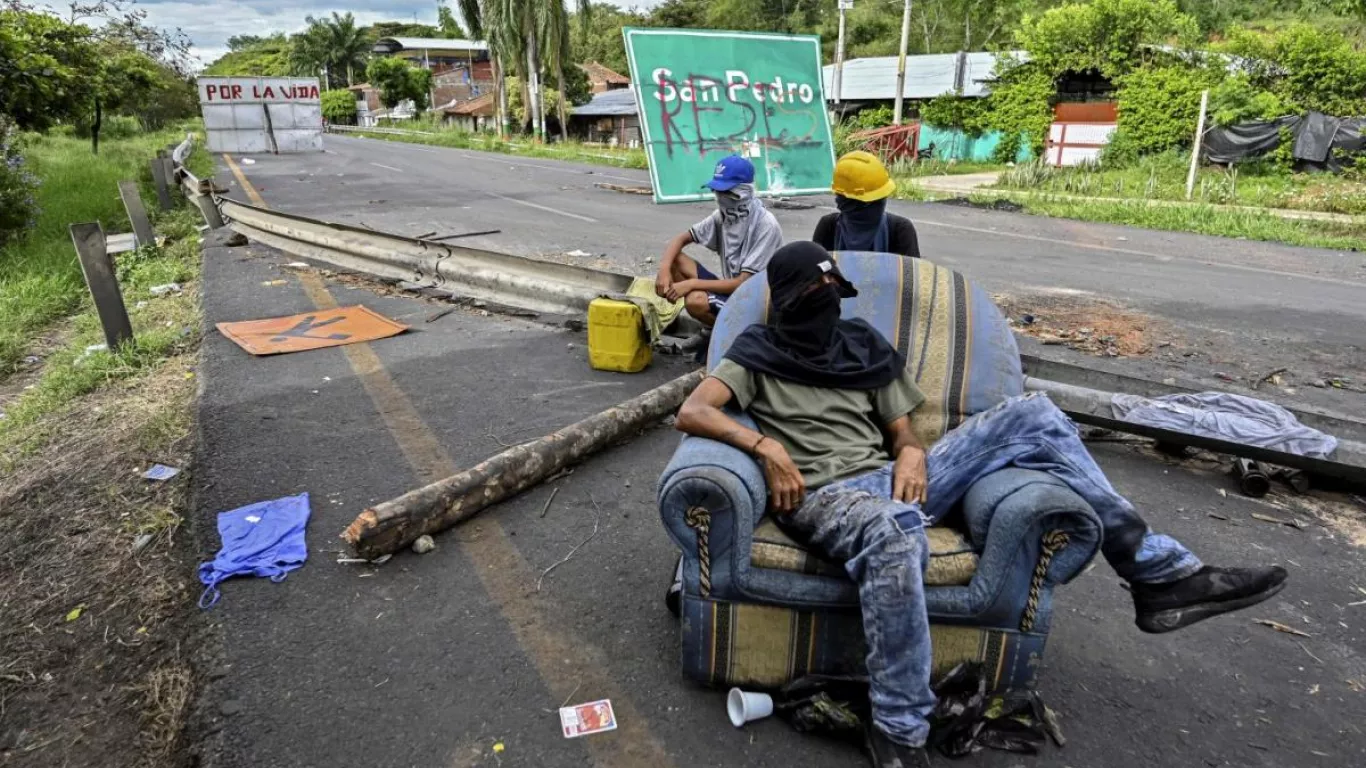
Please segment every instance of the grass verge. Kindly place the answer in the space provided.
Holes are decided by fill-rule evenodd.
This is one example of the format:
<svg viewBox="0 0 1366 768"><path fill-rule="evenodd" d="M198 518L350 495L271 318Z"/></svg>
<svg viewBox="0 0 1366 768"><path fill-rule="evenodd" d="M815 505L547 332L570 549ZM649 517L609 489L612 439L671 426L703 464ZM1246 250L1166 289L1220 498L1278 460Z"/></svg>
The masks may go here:
<svg viewBox="0 0 1366 768"><path fill-rule="evenodd" d="M1199 168L1192 198L1199 203L1291 209L1355 215L1366 214L1366 175L1352 169L1340 175L1292 173L1270 160L1264 159L1240 164L1230 168L1207 166ZM1134 166L1118 168L1088 165L1058 168L1041 161L1020 164L1002 174L996 186L1000 188L1049 194L1144 200L1185 201L1189 157L1173 151L1141 158Z"/></svg>
<svg viewBox="0 0 1366 768"><path fill-rule="evenodd" d="M572 141L549 144L538 143L529 139L513 141L502 139L492 134L474 133L424 124L418 127L429 134L396 134L348 131L338 135L361 136L368 138L445 147L467 149L528 157L539 157L622 168L647 169L646 153L640 149L614 149L602 146L591 146Z"/></svg>
<svg viewBox="0 0 1366 768"><path fill-rule="evenodd" d="M117 181L138 180L149 212L156 207L149 162L157 150L183 139L186 131L178 128L102 143L100 155L91 155L88 140L71 137L25 134L22 147L32 170L41 181L37 196L41 211L36 226L25 238L0 250L0 380L14 371L29 345L48 325L78 308L87 295L68 228L71 223L99 221L107 232L126 232L132 230L118 196ZM197 152L190 162L197 172L210 168L208 156Z"/></svg>
<svg viewBox="0 0 1366 768"><path fill-rule="evenodd" d="M1022 196L1012 201L1019 203L1027 213L1046 216L1118 224L1150 229L1184 232L1341 250L1366 251L1366 224L1322 221L1284 219L1252 211L1228 210L1209 205L1153 206L1142 201L1122 202L1063 200L1043 196L1031 197ZM989 206L997 197L988 190L969 196L973 203Z"/></svg>
<svg viewBox="0 0 1366 768"><path fill-rule="evenodd" d="M162 483L144 480L140 473L154 462L187 469L192 458L197 355L201 324L197 288L199 260L195 214L185 204L154 221L164 245L122 255L116 260L136 339L117 353L86 348L104 340L92 305L79 297L65 299L79 311L60 325L54 350L40 365L0 385L0 548L0 761L29 766L112 765L163 768L184 764L185 728L195 687L192 651L199 627L192 606L198 591L193 579L194 550L181 525L189 494L188 471ZM181 289L153 297L150 287L176 281Z"/></svg>

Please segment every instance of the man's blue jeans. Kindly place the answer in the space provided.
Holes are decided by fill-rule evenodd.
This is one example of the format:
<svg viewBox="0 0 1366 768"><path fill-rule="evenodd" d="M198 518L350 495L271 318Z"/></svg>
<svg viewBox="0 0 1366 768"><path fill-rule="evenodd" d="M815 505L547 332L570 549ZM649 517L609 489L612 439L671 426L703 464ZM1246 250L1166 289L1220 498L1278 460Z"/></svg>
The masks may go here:
<svg viewBox="0 0 1366 768"><path fill-rule="evenodd" d="M1044 471L1062 480L1094 508L1104 527L1102 550L1114 571L1130 582L1162 583L1182 578L1201 568L1200 560L1172 538L1151 532L1128 501L1115 492L1088 452L1072 422L1044 395L1023 395L970 418L938 441L928 453L927 505L907 504L891 500L893 465L816 489L782 525L831 559L844 562L847 573L858 585L868 653L867 663L875 723L894 740L912 746L924 745L929 732L927 718L936 700L930 688L931 648L922 577L929 558L924 526L942 519L977 480L992 472L1012 466Z"/></svg>

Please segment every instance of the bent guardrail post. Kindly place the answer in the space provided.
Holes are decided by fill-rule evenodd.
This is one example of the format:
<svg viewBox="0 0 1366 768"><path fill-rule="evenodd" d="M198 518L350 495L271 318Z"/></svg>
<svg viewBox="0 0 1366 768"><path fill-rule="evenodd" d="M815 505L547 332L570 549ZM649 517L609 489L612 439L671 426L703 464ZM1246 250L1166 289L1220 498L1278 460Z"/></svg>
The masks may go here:
<svg viewBox="0 0 1366 768"><path fill-rule="evenodd" d="M117 280L117 274L112 260L107 251L104 231L98 222L71 224L69 230L78 255L85 281L94 301L108 347L111 351L134 339L134 335Z"/></svg>
<svg viewBox="0 0 1366 768"><path fill-rule="evenodd" d="M165 151L160 151L157 156L149 161L160 208L164 211L170 210L174 205L169 186L171 176L168 176L168 160Z"/></svg>
<svg viewBox="0 0 1366 768"><path fill-rule="evenodd" d="M155 244L155 234L137 188L136 181L119 181L118 188L122 202L132 227L137 246L141 247Z"/></svg>

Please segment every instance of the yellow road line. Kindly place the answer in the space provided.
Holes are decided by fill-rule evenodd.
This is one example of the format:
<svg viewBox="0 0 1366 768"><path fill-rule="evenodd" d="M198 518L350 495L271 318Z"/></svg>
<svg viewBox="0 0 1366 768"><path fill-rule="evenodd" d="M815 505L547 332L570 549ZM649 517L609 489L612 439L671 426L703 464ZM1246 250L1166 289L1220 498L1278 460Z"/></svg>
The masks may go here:
<svg viewBox="0 0 1366 768"><path fill-rule="evenodd" d="M561 701L579 691L578 701L610 697L619 725L615 732L581 740L598 765L616 767L672 768L674 763L651 732L644 716L606 671L609 660L601 648L557 629L539 608L530 586L536 582L536 574L497 520L486 516L481 522L487 532L476 541L457 543L476 571L483 586L555 699ZM349 363L420 482L427 483L456 473L459 468L406 395L398 386L368 342L341 346ZM305 293L319 310L335 308L338 304L317 272L310 271L299 274ZM227 154L223 156L249 198L260 206L266 203Z"/></svg>
<svg viewBox="0 0 1366 768"><path fill-rule="evenodd" d="M257 190L250 183L238 165L229 154L224 153L222 157L252 203L262 207L268 207L266 203Z"/></svg>

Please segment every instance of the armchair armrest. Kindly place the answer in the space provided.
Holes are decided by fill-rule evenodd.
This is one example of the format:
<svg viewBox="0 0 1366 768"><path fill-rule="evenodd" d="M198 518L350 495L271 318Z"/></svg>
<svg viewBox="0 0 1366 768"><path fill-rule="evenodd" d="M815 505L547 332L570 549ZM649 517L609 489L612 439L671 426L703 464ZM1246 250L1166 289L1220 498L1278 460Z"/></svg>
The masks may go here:
<svg viewBox="0 0 1366 768"><path fill-rule="evenodd" d="M977 610L971 612L980 620L988 618L1002 626L1018 624L1022 631L1046 632L1051 615L1051 588L1075 579L1100 548L1103 527L1093 509L1063 482L1043 472L1010 467L991 474L975 483L964 498L963 509L971 541L981 553L978 572L972 586Z"/></svg>

